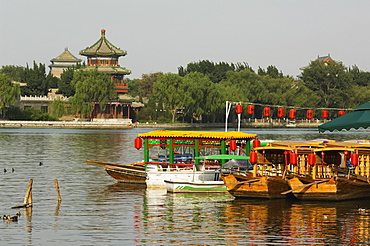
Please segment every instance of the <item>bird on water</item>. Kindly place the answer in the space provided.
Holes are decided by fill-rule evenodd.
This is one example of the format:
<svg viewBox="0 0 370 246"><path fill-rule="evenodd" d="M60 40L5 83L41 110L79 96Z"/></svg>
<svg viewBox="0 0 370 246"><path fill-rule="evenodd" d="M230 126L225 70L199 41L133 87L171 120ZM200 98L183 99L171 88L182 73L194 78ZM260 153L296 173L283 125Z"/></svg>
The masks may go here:
<svg viewBox="0 0 370 246"><path fill-rule="evenodd" d="M9 221L18 221L18 216L12 216L8 215L7 218Z"/></svg>

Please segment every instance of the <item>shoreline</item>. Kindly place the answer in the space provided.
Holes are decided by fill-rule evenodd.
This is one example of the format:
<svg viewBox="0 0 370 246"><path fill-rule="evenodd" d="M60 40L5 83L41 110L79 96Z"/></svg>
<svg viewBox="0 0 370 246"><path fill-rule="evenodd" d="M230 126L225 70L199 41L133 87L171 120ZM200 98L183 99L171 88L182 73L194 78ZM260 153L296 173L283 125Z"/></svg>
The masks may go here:
<svg viewBox="0 0 370 246"><path fill-rule="evenodd" d="M135 123L133 124L129 123L102 121L93 122L77 121L22 121L0 120L0 128L71 128L84 129L82 128L91 129L118 129L141 128L224 128L226 124L222 123L178 123L174 124L170 123ZM325 122L319 121L311 121L303 120L301 121L297 121L293 127L286 127L287 123L285 121L259 122L242 122L240 126L242 128L316 128ZM237 128L237 123L228 123L228 128Z"/></svg>

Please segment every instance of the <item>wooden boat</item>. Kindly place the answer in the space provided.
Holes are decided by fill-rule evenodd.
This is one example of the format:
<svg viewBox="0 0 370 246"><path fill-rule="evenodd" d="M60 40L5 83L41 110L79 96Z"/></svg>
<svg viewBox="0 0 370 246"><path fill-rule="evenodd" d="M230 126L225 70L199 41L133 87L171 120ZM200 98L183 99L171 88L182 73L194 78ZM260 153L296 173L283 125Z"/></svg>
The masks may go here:
<svg viewBox="0 0 370 246"><path fill-rule="evenodd" d="M340 177L336 176L329 179L317 179L309 181L306 180L305 183L301 178L295 177L289 180L289 184L295 197L301 200L314 200L337 201L354 199L365 198L370 197L370 184L367 182L360 179L354 178Z"/></svg>
<svg viewBox="0 0 370 246"><path fill-rule="evenodd" d="M134 183L145 184L146 178L146 172L143 163L133 163L129 165L111 163L96 161L86 160L87 164L104 166L105 171L113 178L118 182L129 183Z"/></svg>
<svg viewBox="0 0 370 246"><path fill-rule="evenodd" d="M260 198L269 199L286 198L290 196L289 194L287 195L281 193L290 189L290 188L286 180L282 179L281 176L262 176L258 177L250 176L245 176L233 174L225 174L221 176L230 194L237 198Z"/></svg>
<svg viewBox="0 0 370 246"><path fill-rule="evenodd" d="M106 172L119 182L131 182L133 180L142 182L143 177L148 188L166 188L164 180L169 180L176 181L181 177L181 181L187 182L206 181L213 181L220 164L226 163L226 159L216 163L214 160L209 160L203 165L197 157L218 154L224 154L245 155L250 153L250 146L249 142L258 136L256 134L252 134L240 132L221 132L199 131L182 131L156 130L147 133L139 134L135 141L135 148L139 149L143 147L144 160L143 164L146 168L133 168L132 165L121 165L117 164L103 163ZM87 163L92 164L92 160Z"/></svg>
<svg viewBox="0 0 370 246"><path fill-rule="evenodd" d="M318 148L323 142L323 140L314 140L312 141L278 141L272 142L266 146L254 148L251 157L256 156L251 159L253 166L253 172L249 172L244 175L226 174L222 175L223 180L227 186L229 193L238 198L266 198L270 199L281 198L288 198L293 196L289 193L281 194L291 189L286 178L287 175L295 171L289 161L289 154L294 151L298 156L304 156L311 152L311 148Z"/></svg>
<svg viewBox="0 0 370 246"><path fill-rule="evenodd" d="M312 150L311 157L308 156L300 160L298 165L293 173L293 177L287 179L291 188L292 189L282 194L292 193L296 198L304 200L320 200L335 201L365 198L370 197L370 185L369 181L370 171L370 148L365 148L370 145L359 144L354 142L337 142L335 143L326 143L324 148ZM356 159L352 166L349 157Z"/></svg>

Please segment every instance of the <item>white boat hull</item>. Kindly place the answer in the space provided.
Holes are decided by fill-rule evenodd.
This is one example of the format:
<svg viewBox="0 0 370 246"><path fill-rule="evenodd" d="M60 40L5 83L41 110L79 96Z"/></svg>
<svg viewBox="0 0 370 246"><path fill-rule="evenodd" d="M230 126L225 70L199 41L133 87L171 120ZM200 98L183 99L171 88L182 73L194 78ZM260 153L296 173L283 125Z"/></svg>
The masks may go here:
<svg viewBox="0 0 370 246"><path fill-rule="evenodd" d="M148 188L165 189L167 188L164 181L166 180L170 181L193 182L197 182L210 181L217 180L219 174L214 170L199 171L195 171L191 169L169 169L163 170L159 169L156 165L151 166L147 165L147 175L146 184ZM224 181L219 181L222 182Z"/></svg>
<svg viewBox="0 0 370 246"><path fill-rule="evenodd" d="M164 180L167 190L167 192L174 193L200 193L227 192L227 187L225 186L223 181L198 181L192 182L174 181Z"/></svg>

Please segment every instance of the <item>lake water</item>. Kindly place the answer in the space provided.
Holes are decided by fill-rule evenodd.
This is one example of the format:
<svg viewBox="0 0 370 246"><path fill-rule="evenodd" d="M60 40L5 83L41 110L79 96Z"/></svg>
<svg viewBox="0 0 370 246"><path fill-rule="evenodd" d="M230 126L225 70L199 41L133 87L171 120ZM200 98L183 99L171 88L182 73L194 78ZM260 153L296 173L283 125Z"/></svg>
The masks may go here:
<svg viewBox="0 0 370 246"><path fill-rule="evenodd" d="M20 211L22 215L17 222L0 221L1 245L54 245L58 244L75 245L241 245L349 245L370 244L370 213L358 213L357 206L370 207L370 200L365 200L338 202L307 202L276 200L235 200L228 194L213 195L179 194L167 194L162 190L146 190L144 186L121 184L117 183L105 173L103 167L85 164L86 159L120 163L128 163L142 160L142 150L136 150L132 144L138 133L148 132L154 129L137 128L124 130L44 129L0 129L0 214L13 215ZM292 140L307 140L325 138L341 140L358 139L370 139L370 131L339 133L319 134L317 129L242 129L242 131L258 134L260 139ZM33 208L10 209L23 203L29 179L33 179ZM58 202L53 179L58 179L62 201Z"/></svg>

